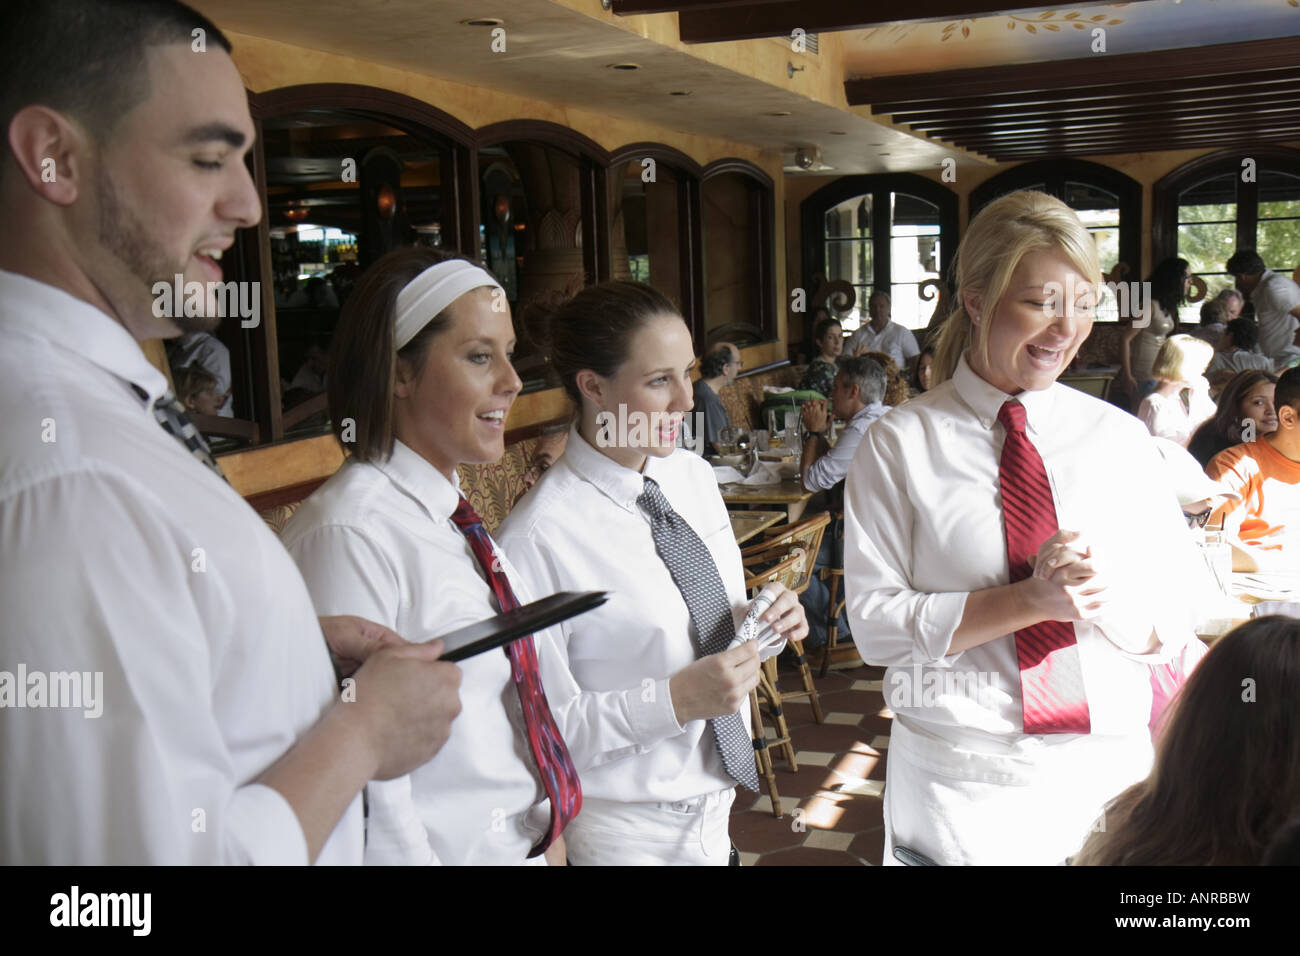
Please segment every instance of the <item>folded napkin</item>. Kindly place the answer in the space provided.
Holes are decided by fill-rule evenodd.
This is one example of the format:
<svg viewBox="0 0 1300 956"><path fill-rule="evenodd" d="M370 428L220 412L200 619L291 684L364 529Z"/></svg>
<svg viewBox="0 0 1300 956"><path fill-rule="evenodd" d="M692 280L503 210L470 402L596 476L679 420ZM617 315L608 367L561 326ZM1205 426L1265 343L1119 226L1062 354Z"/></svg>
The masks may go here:
<svg viewBox="0 0 1300 956"><path fill-rule="evenodd" d="M740 483L744 481L744 475L736 468L729 466L713 466L714 477L718 484Z"/></svg>
<svg viewBox="0 0 1300 956"><path fill-rule="evenodd" d="M746 485L765 485L781 483L782 478L777 464L760 461L748 477L744 477L742 483Z"/></svg>

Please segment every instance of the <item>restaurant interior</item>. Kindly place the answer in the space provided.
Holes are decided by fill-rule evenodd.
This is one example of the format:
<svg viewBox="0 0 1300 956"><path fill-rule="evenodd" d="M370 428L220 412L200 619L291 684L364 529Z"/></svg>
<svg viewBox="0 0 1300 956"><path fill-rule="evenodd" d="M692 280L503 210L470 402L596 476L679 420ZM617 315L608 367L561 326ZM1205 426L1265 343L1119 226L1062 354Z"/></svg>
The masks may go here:
<svg viewBox="0 0 1300 956"><path fill-rule="evenodd" d="M1108 281L1139 280L1170 256L1188 260L1191 281L1177 321L1194 328L1204 303L1234 283L1224 263L1238 249L1257 249L1270 270L1300 274L1300 13L1294 0L1192 0L1022 5L974 0L917 0L904 6L810 0L193 0L229 36L259 136L248 160L266 212L221 261L226 280L260 283L260 323L224 322L216 334L230 354L231 388L226 415L194 415L232 486L277 529L345 459L329 425L323 361L348 293L373 261L397 246L422 245L460 253L488 267L506 291L519 340L514 363L524 386L506 421L506 456L497 463L461 467L461 488L493 531L557 449L573 411L547 358L538 316L556 299L610 278L648 281L680 308L700 356L721 341L737 346L743 369L719 395L733 425L726 464L742 473L722 486L753 593L773 579L802 590L816 577L842 603L839 572L817 573L811 564L833 517L796 479L795 440L770 390L797 388L815 354L818 319L836 319L846 337L870 321L869 295L887 291L893 318L924 346L951 310L950 268L969 221L987 204L1014 189L1039 189L1066 202L1093 236ZM881 865L885 847L882 801L892 719L882 678L833 627L829 642L770 662L753 697L760 794L738 793L730 832L743 864ZM1131 410L1119 382L1125 305L1104 294L1093 330L1062 382ZM748 481L763 457L776 466L777 481ZM145 350L170 375L163 342Z"/></svg>

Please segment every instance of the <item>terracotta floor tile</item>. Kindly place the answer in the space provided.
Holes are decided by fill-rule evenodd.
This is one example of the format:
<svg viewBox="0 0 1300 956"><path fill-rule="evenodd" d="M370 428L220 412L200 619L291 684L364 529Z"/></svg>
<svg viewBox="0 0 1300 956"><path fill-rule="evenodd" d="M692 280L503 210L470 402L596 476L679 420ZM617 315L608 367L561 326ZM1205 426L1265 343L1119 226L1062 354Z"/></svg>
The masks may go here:
<svg viewBox="0 0 1300 956"><path fill-rule="evenodd" d="M730 821L730 837L740 851L764 854L774 850L792 848L802 845L807 835L806 830L797 830L793 828L790 814L779 820L767 814L752 811L740 814L733 814Z"/></svg>
<svg viewBox="0 0 1300 956"><path fill-rule="evenodd" d="M830 850L801 847L793 849L779 851L762 855L757 866L814 866L818 867L835 866L861 866L860 862L848 853Z"/></svg>
<svg viewBox="0 0 1300 956"><path fill-rule="evenodd" d="M883 827L869 832L858 834L850 845L848 853L876 866L882 865L885 835Z"/></svg>

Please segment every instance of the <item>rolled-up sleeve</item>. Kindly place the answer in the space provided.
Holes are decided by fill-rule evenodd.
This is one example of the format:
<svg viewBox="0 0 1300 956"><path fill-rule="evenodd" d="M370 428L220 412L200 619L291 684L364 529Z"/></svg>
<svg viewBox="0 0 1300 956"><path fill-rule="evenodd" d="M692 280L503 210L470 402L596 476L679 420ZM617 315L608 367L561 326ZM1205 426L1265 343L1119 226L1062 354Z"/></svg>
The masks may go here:
<svg viewBox="0 0 1300 956"><path fill-rule="evenodd" d="M860 443L846 481L845 512L845 566L846 608L855 642L865 662L879 666L943 663L954 633L963 618L967 592L926 593L913 588L913 527L916 517L910 497L899 433L884 420L867 430Z"/></svg>

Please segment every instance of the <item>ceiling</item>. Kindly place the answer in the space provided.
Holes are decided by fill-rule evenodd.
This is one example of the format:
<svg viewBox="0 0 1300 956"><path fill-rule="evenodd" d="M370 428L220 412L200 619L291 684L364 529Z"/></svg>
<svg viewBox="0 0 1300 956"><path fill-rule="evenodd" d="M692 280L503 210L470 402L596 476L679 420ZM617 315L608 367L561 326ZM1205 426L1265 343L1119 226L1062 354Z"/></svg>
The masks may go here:
<svg viewBox="0 0 1300 956"><path fill-rule="evenodd" d="M785 68L788 56L767 57L780 66L769 81L717 64L681 48L654 42L601 11L597 0L590 0L594 15L546 0L239 0L191 0L222 29L350 56L412 72L592 112L611 114L686 133L724 139L780 154L790 164L799 146L819 145L825 163L837 172L893 172L936 167L950 157L960 164L983 161L870 116L831 106L796 92ZM465 19L499 17L506 31L506 53L492 53L490 29L463 25ZM640 69L624 72L608 68L617 63L636 63Z"/></svg>

